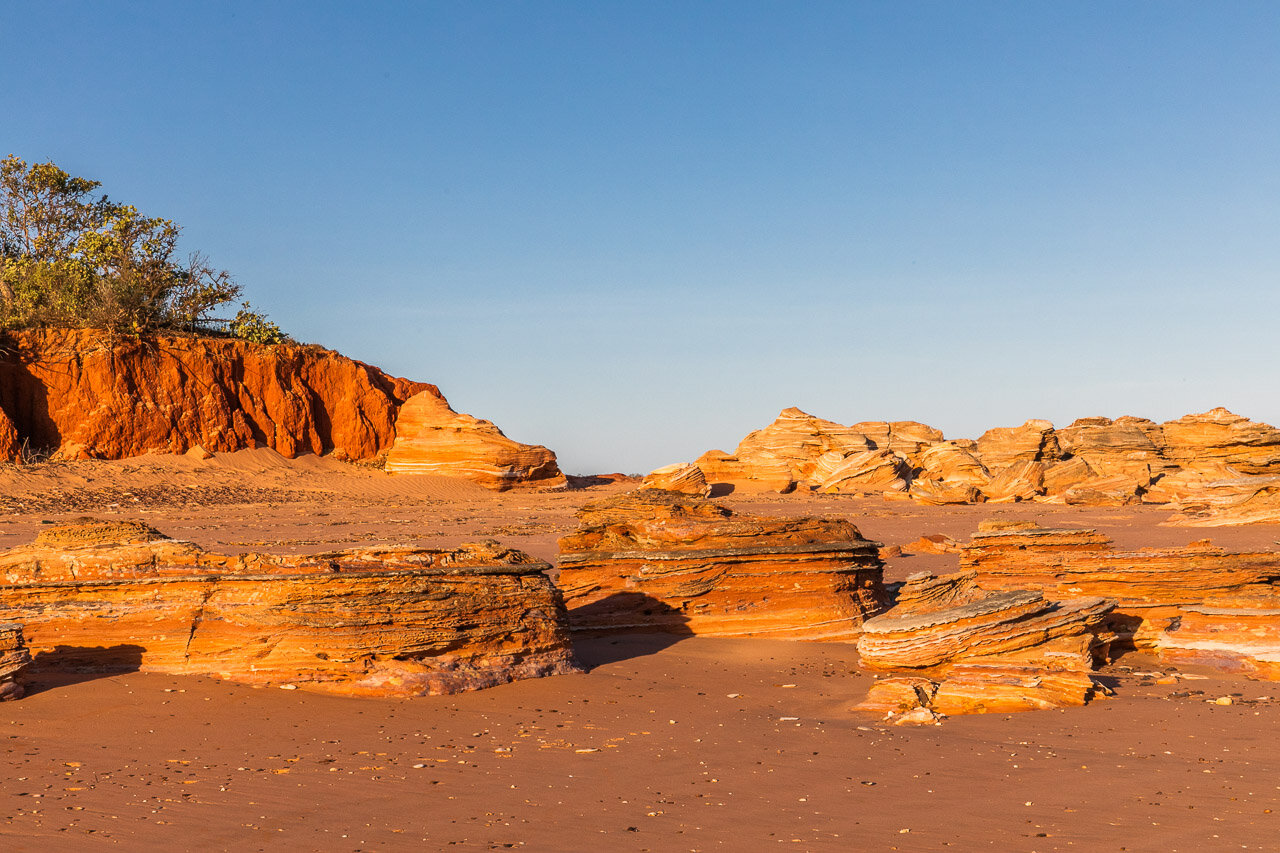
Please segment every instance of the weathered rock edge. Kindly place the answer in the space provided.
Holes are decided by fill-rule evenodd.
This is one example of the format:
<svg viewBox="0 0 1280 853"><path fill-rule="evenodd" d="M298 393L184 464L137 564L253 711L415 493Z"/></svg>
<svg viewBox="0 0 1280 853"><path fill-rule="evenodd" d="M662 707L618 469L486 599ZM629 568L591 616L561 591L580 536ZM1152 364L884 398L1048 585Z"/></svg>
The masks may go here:
<svg viewBox="0 0 1280 853"><path fill-rule="evenodd" d="M742 516L697 495L647 488L588 504L579 511L580 528L560 540L560 583L570 610L573 631L599 634L633 629L716 636L747 636L815 640L851 640L860 633L863 621L882 607L883 587L879 545L863 538L855 526L844 520L806 518L792 519Z"/></svg>
<svg viewBox="0 0 1280 853"><path fill-rule="evenodd" d="M456 693L525 678L579 671L571 650L562 598L546 574L549 564L490 542L451 549L385 548L346 550L311 556L213 555L190 543L158 538L113 543L88 536L86 545L52 548L36 544L0 551L0 620L22 622L37 669L110 671L124 669L214 676L245 683L282 683L354 695L406 696Z"/></svg>
<svg viewBox="0 0 1280 853"><path fill-rule="evenodd" d="M368 459L391 447L398 410L405 401L421 391L440 396L435 386L390 376L375 367L317 347L288 344L266 345L239 340L177 337L113 338L98 330L47 329L7 332L0 341L0 459L17 460L24 447L72 458L118 459L150 453L184 453L196 447L212 452L229 452L265 445L290 458L306 453L335 453L351 459Z"/></svg>

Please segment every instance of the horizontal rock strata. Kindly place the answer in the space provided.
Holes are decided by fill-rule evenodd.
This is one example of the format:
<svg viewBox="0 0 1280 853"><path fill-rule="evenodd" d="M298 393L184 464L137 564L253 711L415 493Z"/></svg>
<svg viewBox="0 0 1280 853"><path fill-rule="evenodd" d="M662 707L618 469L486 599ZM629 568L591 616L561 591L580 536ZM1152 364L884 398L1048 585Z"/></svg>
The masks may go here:
<svg viewBox="0 0 1280 853"><path fill-rule="evenodd" d="M1107 623L1120 640L1169 660L1196 660L1266 678L1277 678L1276 662L1280 647L1280 552L1231 553L1204 540L1181 548L1117 550L1107 537L1088 529L1047 529L1031 524L984 525L962 549L961 568L974 571L978 585L990 590L1037 589L1049 597L1100 595L1118 602Z"/></svg>
<svg viewBox="0 0 1280 853"><path fill-rule="evenodd" d="M509 439L491 422L453 411L442 397L427 391L413 396L401 407L395 429L395 439L387 458L385 468L389 473L441 475L468 479L501 492L521 485L563 489L567 478L559 471L555 453L542 446L523 444Z"/></svg>
<svg viewBox="0 0 1280 853"><path fill-rule="evenodd" d="M939 715L1019 711L1084 704L1094 693L1091 671L1096 657L1104 655L1111 636L1102 627L1115 602L1096 597L1052 601L1036 590L985 591L977 586L975 572L969 571L941 577L914 575L899 591L895 608L866 622L857 644L863 667L894 673L877 681L860 709L887 713L903 722L931 722Z"/></svg>
<svg viewBox="0 0 1280 853"><path fill-rule="evenodd" d="M285 682L354 695L414 695L452 693L529 677L575 671L560 596L546 575L548 564L492 543L442 550L410 548L359 549L307 556L213 555L190 543L170 540L143 525L86 521L45 530L34 544L0 552L0 621L21 621L42 669L127 669L215 676L248 683Z"/></svg>
<svg viewBox="0 0 1280 853"><path fill-rule="evenodd" d="M30 654L25 644L21 625L16 623L0 623L0 701L15 700L21 698L24 693L22 685L18 683L17 679L22 670L30 663Z"/></svg>
<svg viewBox="0 0 1280 853"><path fill-rule="evenodd" d="M655 630L716 636L754 636L794 639L843 640L858 636L863 621L882 605L882 566L875 543L867 540L848 521L807 518L790 519L741 516L708 500L647 488L586 505L579 512L581 528L560 540L560 581L574 630L597 632Z"/></svg>

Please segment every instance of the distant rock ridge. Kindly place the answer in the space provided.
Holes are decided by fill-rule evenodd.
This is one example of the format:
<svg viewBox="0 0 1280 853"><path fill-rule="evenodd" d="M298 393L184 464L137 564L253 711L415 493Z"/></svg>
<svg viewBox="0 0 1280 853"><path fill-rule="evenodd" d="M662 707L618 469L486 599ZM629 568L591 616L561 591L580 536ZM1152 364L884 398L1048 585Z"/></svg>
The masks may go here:
<svg viewBox="0 0 1280 853"><path fill-rule="evenodd" d="M289 344L266 345L231 339L159 336L141 338L111 337L98 330L47 329L10 332L0 337L0 461L20 461L25 454L51 454L62 459L119 459L146 454L219 453L266 446L291 459L303 454L332 454L341 459L368 460L393 450L400 416L410 400L411 421L398 427L404 438L411 431L419 444L435 445L430 466L417 459L418 468L436 474L471 479L496 489L523 484L564 485L552 451L510 441L492 423L453 412L435 385L390 376L377 368L318 347Z"/></svg>
<svg viewBox="0 0 1280 853"><path fill-rule="evenodd" d="M799 490L912 499L927 504L1034 501L1093 506L1117 506L1140 503L1168 503L1180 511L1178 522L1207 525L1280 520L1280 430L1219 408L1160 424L1140 417L1084 417L1059 430L1046 420L1030 420L1019 426L989 429L976 440L946 440L940 431L915 421L865 422L844 426L792 407L783 410L771 425L746 435L733 453L711 450L686 466L668 466L651 474L654 484L664 484L677 469L684 481L696 483L699 472L711 493Z"/></svg>

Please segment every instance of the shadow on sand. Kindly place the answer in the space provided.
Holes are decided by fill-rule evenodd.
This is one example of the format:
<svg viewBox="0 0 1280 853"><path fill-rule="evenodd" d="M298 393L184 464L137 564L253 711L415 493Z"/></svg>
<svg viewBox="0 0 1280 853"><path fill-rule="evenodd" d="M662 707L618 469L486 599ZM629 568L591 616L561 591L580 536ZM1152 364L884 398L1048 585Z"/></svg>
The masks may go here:
<svg viewBox="0 0 1280 853"><path fill-rule="evenodd" d="M122 644L108 647L58 646L51 651L41 652L36 655L21 679L25 692L29 696L49 690L140 670L144 647L131 644Z"/></svg>
<svg viewBox="0 0 1280 853"><path fill-rule="evenodd" d="M640 592L622 591L574 609L569 612L575 654L580 662L589 670L601 665L654 654L694 634L688 626L688 618L683 612L660 600Z"/></svg>

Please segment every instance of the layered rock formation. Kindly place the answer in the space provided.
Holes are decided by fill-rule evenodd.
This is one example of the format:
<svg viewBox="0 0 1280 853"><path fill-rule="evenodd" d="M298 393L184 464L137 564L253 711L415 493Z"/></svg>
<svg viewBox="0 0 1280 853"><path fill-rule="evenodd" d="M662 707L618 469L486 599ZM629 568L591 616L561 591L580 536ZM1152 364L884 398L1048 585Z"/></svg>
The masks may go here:
<svg viewBox="0 0 1280 853"><path fill-rule="evenodd" d="M691 494L705 497L709 495L711 490L701 470L697 465L685 463L666 466L655 470L643 478L642 487Z"/></svg>
<svg viewBox="0 0 1280 853"><path fill-rule="evenodd" d="M1227 465L1244 474L1280 475L1280 431L1267 424L1253 422L1220 407L1201 414L1191 415L1162 424L1163 456L1182 467L1205 464Z"/></svg>
<svg viewBox="0 0 1280 853"><path fill-rule="evenodd" d="M915 575L900 589L893 610L867 621L857 644L863 667L897 674L877 681L859 709L886 713L903 722L932 722L940 715L999 713L1085 704L1093 695L1095 684L1090 674L1097 658L1104 656L1111 638L1102 625L1114 602L1095 597L1051 601L1035 590L988 591L978 588L974 571L945 576Z"/></svg>
<svg viewBox="0 0 1280 853"><path fill-rule="evenodd" d="M859 495L907 496L931 505L983 502L1039 501L1090 506L1119 506L1136 503L1177 503L1181 518L1208 524L1270 520L1276 517L1259 477L1280 476L1280 430L1218 409L1161 424L1140 417L1083 418L1058 431L1044 419L988 430L977 441L945 440L939 431L918 422L862 422L846 427L789 407L770 426L747 435L733 455L713 450L694 462L715 495L734 489L788 491L796 489Z"/></svg>
<svg viewBox="0 0 1280 853"><path fill-rule="evenodd" d="M1032 523L984 524L961 552L961 568L974 571L977 584L987 590L1037 589L1050 599L1072 596L1104 596L1117 602L1107 622L1119 641L1169 660L1197 661L1269 679L1280 674L1280 552L1230 553L1203 540L1181 548L1118 551L1107 537L1088 529L1043 529Z"/></svg>
<svg viewBox="0 0 1280 853"><path fill-rule="evenodd" d="M875 543L864 539L855 526L844 520L805 518L785 519L737 515L721 505L684 494L646 489L588 504L579 511L580 529L560 539L560 581L574 630L587 632L653 630L721 636L755 636L792 639L843 640L858 636L863 621L881 606L882 568Z"/></svg>
<svg viewBox="0 0 1280 853"><path fill-rule="evenodd" d="M348 694L415 695L461 692L528 677L575 671L560 596L546 574L548 564L490 542L453 549L369 548L308 556L214 555L191 543L170 540L142 524L84 521L46 529L33 544L0 552L0 620L22 622L31 651L40 652L41 665L55 668L126 669L212 675L241 682L285 682Z"/></svg>
<svg viewBox="0 0 1280 853"><path fill-rule="evenodd" d="M1218 526L1255 523L1280 523L1280 476L1255 476L1221 479L1206 478L1180 493L1173 491L1174 484L1170 484L1170 500L1177 512L1171 520L1189 526ZM1177 485L1186 487L1185 480Z"/></svg>
<svg viewBox="0 0 1280 853"><path fill-rule="evenodd" d="M1086 462L1092 471L1101 476L1125 475L1138 481L1142 487L1148 485L1153 477L1177 467L1163 456L1161 450L1164 445L1163 433L1159 425L1147 419L1126 416L1113 420L1103 417L1078 419L1068 427L1055 431L1062 453Z"/></svg>
<svg viewBox="0 0 1280 853"><path fill-rule="evenodd" d="M111 339L99 331L50 329L7 333L0 364L0 458L14 460L20 446L56 450L70 458L121 458L149 453L183 453L197 446L216 453L267 445L287 457L335 452L353 459L371 458L391 445L397 412L404 401L417 392L439 396L434 386L388 376L376 368L315 347L292 345L263 345L237 340L171 337Z"/></svg>
<svg viewBox="0 0 1280 853"><path fill-rule="evenodd" d="M20 699L24 694L23 687L17 681L17 677L30 662L30 654L25 645L21 625L14 623L0 623L0 701Z"/></svg>
<svg viewBox="0 0 1280 853"><path fill-rule="evenodd" d="M906 491L911 478L911 468L902 456L888 450L872 450L844 456L834 453L829 453L820 458L813 471L817 490L826 493L861 494L880 494Z"/></svg>
<svg viewBox="0 0 1280 853"><path fill-rule="evenodd" d="M1018 427L994 428L983 433L977 440L978 455L989 470L999 470L1015 463L1032 462L1050 462L1059 458L1061 451L1051 422L1032 419Z"/></svg>
<svg viewBox="0 0 1280 853"><path fill-rule="evenodd" d="M509 439L491 422L453 411L442 397L430 390L413 395L401 408L395 430L395 438L384 467L390 473L431 474L465 478L499 491L525 485L547 488L564 488L567 478L559 471L555 453L542 446L523 444Z"/></svg>

